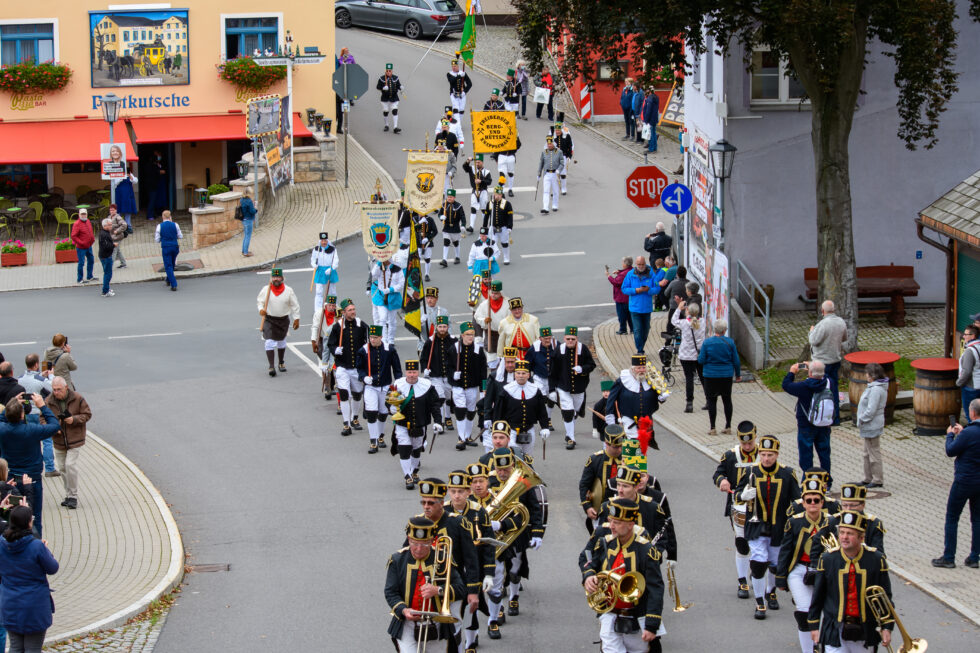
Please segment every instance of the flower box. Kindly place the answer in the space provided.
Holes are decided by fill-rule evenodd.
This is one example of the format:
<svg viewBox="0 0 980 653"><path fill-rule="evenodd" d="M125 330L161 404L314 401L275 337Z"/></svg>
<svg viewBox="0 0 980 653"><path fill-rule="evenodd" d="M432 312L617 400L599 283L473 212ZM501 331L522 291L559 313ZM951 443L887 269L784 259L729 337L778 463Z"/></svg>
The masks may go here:
<svg viewBox="0 0 980 653"><path fill-rule="evenodd" d="M77 263L77 249L68 249L66 250L55 250L55 257L56 263Z"/></svg>
<svg viewBox="0 0 980 653"><path fill-rule="evenodd" d="M22 266L27 264L27 252L21 252L19 253L0 253L0 266L5 267Z"/></svg>

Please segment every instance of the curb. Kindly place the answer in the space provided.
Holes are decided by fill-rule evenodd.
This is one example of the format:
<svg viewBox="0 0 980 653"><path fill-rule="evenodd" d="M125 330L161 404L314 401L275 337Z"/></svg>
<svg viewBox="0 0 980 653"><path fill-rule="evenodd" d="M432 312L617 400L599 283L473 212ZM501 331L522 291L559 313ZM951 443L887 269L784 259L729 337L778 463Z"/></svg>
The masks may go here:
<svg viewBox="0 0 980 653"><path fill-rule="evenodd" d="M97 631L111 628L124 624L131 618L145 611L153 601L174 589L182 580L184 572L184 550L181 537L175 520L162 495L145 474L130 460L106 441L89 431L86 435L103 447L126 467L140 482L153 498L155 504L166 524L170 543L171 555L167 573L153 588L137 601L119 611L88 625L68 632L58 633L45 639L45 645L49 645L89 634Z"/></svg>
<svg viewBox="0 0 980 653"><path fill-rule="evenodd" d="M917 575L889 562L889 570L914 585L919 589L958 613L966 619L980 626L980 615L962 604L960 601ZM684 442L715 461L718 457L715 453L680 430L678 426L670 421L662 418L659 414L654 414L654 420ZM603 369L610 378L618 378L619 370L614 366L596 334L599 327L608 324L615 324L615 317L593 326L593 344Z"/></svg>

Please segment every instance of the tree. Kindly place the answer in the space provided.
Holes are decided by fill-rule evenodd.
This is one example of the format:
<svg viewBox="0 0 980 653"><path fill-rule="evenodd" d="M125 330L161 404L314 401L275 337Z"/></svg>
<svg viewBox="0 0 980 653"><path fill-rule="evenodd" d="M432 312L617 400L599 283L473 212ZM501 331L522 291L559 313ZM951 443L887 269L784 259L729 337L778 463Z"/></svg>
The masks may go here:
<svg viewBox="0 0 980 653"><path fill-rule="evenodd" d="M704 52L708 34L726 55L737 43L745 47L746 65L753 46L765 43L775 55L789 61L789 70L801 83L811 104L812 140L815 174L819 302L831 298L848 325L848 351L857 347L857 296L850 183L848 141L870 46L879 47L896 62L894 81L899 93L897 108L900 121L897 135L909 149L934 147L940 116L958 86L954 66L957 34L953 26L956 16L956 0L652 0L637 3L631 0L511 0L518 11L519 39L531 66L540 65L546 43L563 40L562 74L592 82L597 74L596 62L628 60L645 65L640 79L648 82L663 66L679 70L685 65L685 47L697 55ZM970 0L970 16L980 22L980 0Z"/></svg>

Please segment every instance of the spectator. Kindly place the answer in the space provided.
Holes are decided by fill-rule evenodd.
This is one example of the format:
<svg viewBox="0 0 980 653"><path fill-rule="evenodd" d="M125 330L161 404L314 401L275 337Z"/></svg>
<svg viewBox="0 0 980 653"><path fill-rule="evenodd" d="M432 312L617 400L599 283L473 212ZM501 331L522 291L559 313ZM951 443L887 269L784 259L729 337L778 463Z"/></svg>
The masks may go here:
<svg viewBox="0 0 980 653"><path fill-rule="evenodd" d="M696 374L704 388L704 380L702 376L702 367L698 361L702 345L705 340L705 326L704 321L700 319L700 306L696 304L688 304L681 300L670 319L675 330L680 332L681 339L678 356L685 374L685 390L686 402L685 413L693 413L694 385L694 379Z"/></svg>
<svg viewBox="0 0 980 653"><path fill-rule="evenodd" d="M518 60L515 65L515 72L514 79L518 86L520 98L520 118L527 121L526 110L527 98L530 88L529 88L531 80L526 68L526 62L522 60Z"/></svg>
<svg viewBox="0 0 980 653"><path fill-rule="evenodd" d="M816 448L821 468L828 472L827 491L832 486L831 468L831 447L830 440L831 430L830 426L816 426L810 422L809 413L814 394L827 388L829 380L826 376L824 362L817 360L792 365L782 382L782 390L797 398L795 411L798 433L798 447L799 465L802 471L810 469L813 463L813 449ZM795 374L802 369L807 369L808 378L799 382L795 382Z"/></svg>
<svg viewBox="0 0 980 653"><path fill-rule="evenodd" d="M61 505L70 509L76 509L78 504L78 462L81 447L85 444L87 423L91 418L91 409L84 398L67 387L65 380L56 376L52 383L53 391L47 402L48 407L56 414L61 423L61 429L54 438L55 455L58 469L62 472L66 497Z"/></svg>
<svg viewBox="0 0 980 653"><path fill-rule="evenodd" d="M632 111L632 102L633 82L632 78L626 78L624 87L620 99L620 105L623 113L626 130L626 134L622 140L629 140L635 138L636 126Z"/></svg>
<svg viewBox="0 0 980 653"><path fill-rule="evenodd" d="M668 255L664 260L663 267L663 274L657 283L659 289L655 301L656 307L661 310L667 307L669 303L669 296L666 291L670 283L675 279L677 271L677 266L676 262L672 256Z"/></svg>
<svg viewBox="0 0 980 653"><path fill-rule="evenodd" d="M340 54L337 59L337 67L344 64L352 64L356 63L355 59L350 52L349 48L343 47L340 52Z"/></svg>
<svg viewBox="0 0 980 653"><path fill-rule="evenodd" d="M656 152L658 148L657 124L659 120L659 99L653 88L650 88L643 102L642 115L643 123L649 127L649 138L647 146L647 152Z"/></svg>
<svg viewBox="0 0 980 653"><path fill-rule="evenodd" d="M634 268L628 272L624 279L621 290L629 299L629 308L632 322L634 341L637 353L643 354L650 326L650 317L653 307L652 299L656 291L654 280L651 270L647 267L645 258L641 255L635 258Z"/></svg>
<svg viewBox="0 0 980 653"><path fill-rule="evenodd" d="M69 387L73 390L75 389L71 376L71 372L77 370L77 365L71 354L71 347L66 336L60 333L56 333L52 339L52 346L45 350L45 363L49 372L52 377L59 376L65 379Z"/></svg>
<svg viewBox="0 0 980 653"><path fill-rule="evenodd" d="M166 282L173 292L177 290L177 283L174 273L174 268L179 251L179 241L183 237L179 225L173 222L170 210L164 210L162 214L162 222L157 226L155 234L155 241L161 245L161 251L166 274Z"/></svg>
<svg viewBox="0 0 980 653"><path fill-rule="evenodd" d="M679 303L686 299L687 271L686 266L677 266L674 280L670 282L664 291L668 299L668 324L666 330L672 334L674 330L674 326L672 322L673 315L678 309Z"/></svg>
<svg viewBox="0 0 980 653"><path fill-rule="evenodd" d="M108 218L112 221L111 232L113 244L115 245L115 254L116 258L119 262L119 269L127 267L126 261L121 249L121 242L128 236L130 228L123 216L118 213L116 204L110 204Z"/></svg>
<svg viewBox="0 0 980 653"><path fill-rule="evenodd" d="M43 373L39 371L39 356L33 353L27 355L25 359L26 370L19 380L20 384L24 387L27 395L39 394L45 399L52 393L52 387L50 379L51 373L47 371ZM55 469L53 447L52 441L50 437L42 441L42 456L44 464L44 476L49 477L61 476ZM26 417L31 423L39 424L39 414L34 410ZM0 478L4 478L6 474L0 474Z"/></svg>
<svg viewBox="0 0 980 653"><path fill-rule="evenodd" d="M243 217L242 221L243 225L243 236L242 253L243 257L250 257L254 255L249 249L251 236L253 231L254 221L257 214L257 210L247 190L240 201Z"/></svg>
<svg viewBox="0 0 980 653"><path fill-rule="evenodd" d="M721 397L725 415L725 427L721 433L731 435L731 423L733 408L731 396L733 379L741 381L740 362L735 342L726 335L728 323L722 319L714 321L713 328L714 336L704 340L699 353L698 360L702 368L702 382L707 401L710 426L708 435L716 435L717 398Z"/></svg>
<svg viewBox="0 0 980 653"><path fill-rule="evenodd" d="M11 399L25 392L25 389L14 376L14 371L13 364L8 361L0 363L0 405L5 405Z"/></svg>
<svg viewBox="0 0 980 653"><path fill-rule="evenodd" d="M959 518L966 503L970 502L970 516L972 529L971 550L964 563L968 567L977 568L980 557L980 399L973 399L969 406L969 424L964 427L958 424L950 427L947 432L945 447L947 457L955 457L954 476L947 503L945 526L945 545L942 557L931 560L933 566L951 568L955 567L955 555L957 544L957 534Z"/></svg>
<svg viewBox="0 0 980 653"><path fill-rule="evenodd" d="M168 191L167 172L161 151L158 149L153 151L153 156L149 165L151 170L148 184L150 188L148 204L146 211L147 220L151 220L155 219L157 209L166 207L168 203Z"/></svg>
<svg viewBox="0 0 980 653"><path fill-rule="evenodd" d="M102 297L109 297L114 296L114 292L110 286L113 270L113 255L115 248L112 229L113 225L111 218L104 218L101 224L102 228L99 235L99 257L103 270Z"/></svg>
<svg viewBox="0 0 980 653"><path fill-rule="evenodd" d="M0 575L3 579L0 589L0 624L7 630L11 653L41 653L46 630L51 626L54 605L47 579L47 575L56 574L60 566L43 540L35 539L32 534L33 517L29 506L17 506L10 510L9 522L0 542Z"/></svg>
<svg viewBox="0 0 980 653"><path fill-rule="evenodd" d="M635 142L642 143L641 131L642 129L642 108L644 95L639 84L635 82L631 96L631 110L634 123L635 137Z"/></svg>
<svg viewBox="0 0 980 653"><path fill-rule="evenodd" d="M77 284L83 284L95 280L93 276L94 259L92 249L95 239L92 225L88 218L87 209L79 209L78 215L79 219L71 226L70 238L76 249L78 261L77 268ZM83 268L88 273L83 279Z"/></svg>
<svg viewBox="0 0 980 653"><path fill-rule="evenodd" d="M980 395L980 339L978 335L980 329L972 324L964 328L964 341L959 361L959 376L956 383L961 389L962 406L964 413L969 421L969 404Z"/></svg>
<svg viewBox="0 0 980 653"><path fill-rule="evenodd" d="M831 381L834 406L834 418L833 425L839 425L839 391L838 382L841 360L841 350L843 342L847 340L847 327L843 319L836 315L834 302L828 300L822 303L821 310L823 317L817 324L811 327L809 337L812 358L824 364L826 377Z"/></svg>
<svg viewBox="0 0 980 653"><path fill-rule="evenodd" d="M20 398L11 399L5 406L5 412L0 418L0 456L6 460L9 466L9 475L14 478L22 478L25 473L33 480L34 498L35 526L41 534L41 519L43 504L42 470L43 466L40 443L43 439L52 437L59 429L57 418L48 407L40 395L36 394L30 397L31 402L39 411L46 424L35 424L27 421L25 406Z"/></svg>
<svg viewBox="0 0 980 653"><path fill-rule="evenodd" d="M536 87L547 88L549 91L547 106L548 110L548 122L554 122L554 111L553 104L555 88L554 80L547 65L543 65L542 70L539 74L535 76L534 81ZM536 111L536 117L540 120L544 103L537 102Z"/></svg>
<svg viewBox="0 0 980 653"><path fill-rule="evenodd" d="M33 482L29 475L25 474L21 477L20 482L9 473L9 465L5 459L0 458L0 479L9 479L4 482L0 482L0 506L4 506L3 501L11 494L26 497L29 505L33 506ZM7 515L9 512L9 501L7 505L0 510L0 514ZM6 524L0 518L0 533L5 528ZM2 637L0 637L0 646L3 642ZM25 491L19 491L22 487Z"/></svg>
<svg viewBox="0 0 980 653"><path fill-rule="evenodd" d="M632 268L632 257L623 257L621 269L610 275L608 266L606 267L607 279L613 286L613 296L619 323L619 329L616 335L625 335L627 331L632 332L632 326L629 313L629 299L622 291L622 285L626 276Z"/></svg>
<svg viewBox="0 0 980 653"><path fill-rule="evenodd" d="M870 363L866 368L867 387L861 396L857 409L856 424L863 442L864 481L860 484L870 488L883 487L883 468L880 447L880 437L883 433L885 422L884 413L887 399L889 380L882 366L877 363Z"/></svg>
<svg viewBox="0 0 980 653"><path fill-rule="evenodd" d="M644 242L644 249L649 253L649 257L652 262L658 259L665 259L671 255L672 241L671 236L665 233L665 226L663 222L658 222L653 233L647 235Z"/></svg>
<svg viewBox="0 0 980 653"><path fill-rule="evenodd" d="M138 183L138 178L130 171L127 177L117 182L116 183L116 204L118 212L123 216L131 234L132 231L132 218L138 211L138 207L135 200L134 184Z"/></svg>
<svg viewBox="0 0 980 653"><path fill-rule="evenodd" d="M691 281L685 285L685 290L687 297L687 301L688 305L696 303L703 306L703 299L700 293L700 286L697 282Z"/></svg>

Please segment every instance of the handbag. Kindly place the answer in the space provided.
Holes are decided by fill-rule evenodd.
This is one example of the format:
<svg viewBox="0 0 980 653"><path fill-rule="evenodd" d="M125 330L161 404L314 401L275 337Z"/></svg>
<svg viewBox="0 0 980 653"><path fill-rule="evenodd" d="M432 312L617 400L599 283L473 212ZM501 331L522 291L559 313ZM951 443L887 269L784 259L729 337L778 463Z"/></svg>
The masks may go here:
<svg viewBox="0 0 980 653"><path fill-rule="evenodd" d="M547 104L550 100L551 90L545 87L535 87L533 97L535 103Z"/></svg>
<svg viewBox="0 0 980 653"><path fill-rule="evenodd" d="M651 136L651 127L650 123L644 123L641 132L641 139L649 139Z"/></svg>

